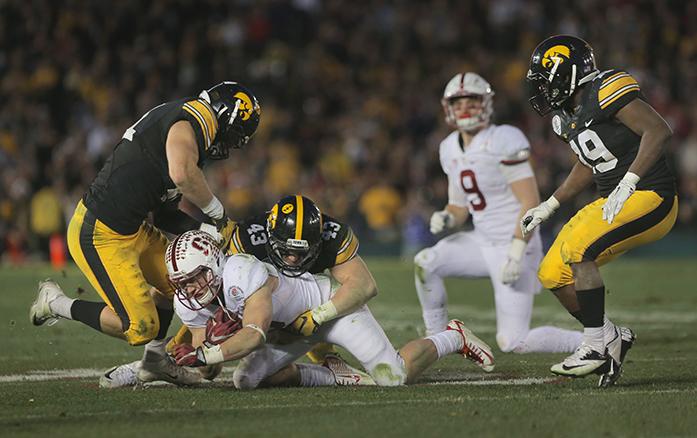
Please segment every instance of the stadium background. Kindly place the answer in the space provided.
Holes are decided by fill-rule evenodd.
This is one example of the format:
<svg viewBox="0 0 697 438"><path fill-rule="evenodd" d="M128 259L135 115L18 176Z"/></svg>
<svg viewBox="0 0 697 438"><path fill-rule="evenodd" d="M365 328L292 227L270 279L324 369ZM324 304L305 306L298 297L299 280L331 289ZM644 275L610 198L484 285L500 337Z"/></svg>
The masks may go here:
<svg viewBox="0 0 697 438"><path fill-rule="evenodd" d="M554 33L581 35L594 47L599 68L625 68L637 77L649 102L666 118L676 133L669 146L670 159L679 175L680 209L678 224L663 246L652 246L654 252L694 251L694 232L697 227L697 119L695 81L697 74L697 4L693 2L611 1L559 2L440 0L427 2L308 0L282 1L123 1L115 2L34 0L30 2L0 0L0 255L3 265L48 258L51 236L61 236L76 203L126 128L152 107L164 101L196 93L222 80L237 80L254 90L262 105L261 127L249 148L208 169L208 178L233 218L269 207L282 194L302 191L314 199L326 213L348 221L360 236L364 253L410 254L434 241L426 226L431 212L446 203L446 181L438 162L437 145L447 133L439 100L446 81L460 70L479 71L495 89L495 121L520 126L530 139L541 196L548 197L564 176L574 159L568 147L553 137L548 119L539 118L528 105L524 79L529 56L536 43ZM543 228L547 241L574 211L595 195L590 190Z"/></svg>

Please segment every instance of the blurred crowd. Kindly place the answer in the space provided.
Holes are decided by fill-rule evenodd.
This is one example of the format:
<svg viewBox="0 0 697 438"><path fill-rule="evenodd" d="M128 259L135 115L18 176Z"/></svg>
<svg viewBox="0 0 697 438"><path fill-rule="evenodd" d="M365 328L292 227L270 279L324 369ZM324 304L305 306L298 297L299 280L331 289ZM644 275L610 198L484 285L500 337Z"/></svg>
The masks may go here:
<svg viewBox="0 0 697 438"><path fill-rule="evenodd" d="M261 127L248 148L206 169L214 191L222 198L232 218L268 208L279 196L300 191L314 199L324 211L353 225L363 243L399 247L407 254L434 241L427 229L428 216L447 202L447 185L438 160L438 143L448 132L439 101L446 82L459 71L476 71L489 80L495 91L495 121L519 126L531 139L534 166L543 198L551 194L575 160L569 148L553 136L549 119L540 118L529 108L524 77L532 48L551 34L566 33L582 36L594 47L599 68L626 68L638 79L649 102L666 118L676 133L669 147L670 159L679 175L680 209L678 228L697 226L697 88L697 6L696 2L603 0L542 2L519 0L346 1L334 0L198 0L122 0L115 2L80 0L0 0L0 257L16 264L30 257L47 257L53 244L57 246L75 205L123 132L153 105L194 94L223 80L237 80L253 90L262 104ZM596 195L588 191L543 230L549 236L580 206Z"/></svg>

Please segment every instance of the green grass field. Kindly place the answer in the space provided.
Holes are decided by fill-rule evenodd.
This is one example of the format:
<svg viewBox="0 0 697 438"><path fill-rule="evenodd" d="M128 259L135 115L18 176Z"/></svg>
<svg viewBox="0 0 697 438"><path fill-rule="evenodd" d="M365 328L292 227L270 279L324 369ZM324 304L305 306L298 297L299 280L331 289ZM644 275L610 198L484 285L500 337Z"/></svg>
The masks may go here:
<svg viewBox="0 0 697 438"><path fill-rule="evenodd" d="M603 390L596 388L596 378L574 380L554 379L547 369L564 355L556 354L519 355L498 353L496 371L486 375L460 357L451 356L433 366L416 385L398 388L362 388L274 389L240 392L227 383L187 390L166 385L135 389L99 390L97 373L109 366L139 358L142 350L104 336L78 323L63 321L54 326L35 328L28 321L28 311L38 281L50 275L59 280L68 294L75 296L78 285L85 288L87 300L96 297L78 271L70 268L65 275L53 273L48 267L0 270L0 436L233 436L238 437L265 436L411 436L696 436L697 428L697 259L622 259L603 269L608 287L607 308L611 318L634 329L639 339L628 356L624 375L616 387ZM394 260L372 259L368 261L380 287L380 295L369 305L396 346L418 336L421 320L410 265ZM491 288L487 281L449 281L451 316L463 319L476 333L493 346L495 324ZM578 326L549 293L543 292L537 297L533 325L550 323L570 328Z"/></svg>

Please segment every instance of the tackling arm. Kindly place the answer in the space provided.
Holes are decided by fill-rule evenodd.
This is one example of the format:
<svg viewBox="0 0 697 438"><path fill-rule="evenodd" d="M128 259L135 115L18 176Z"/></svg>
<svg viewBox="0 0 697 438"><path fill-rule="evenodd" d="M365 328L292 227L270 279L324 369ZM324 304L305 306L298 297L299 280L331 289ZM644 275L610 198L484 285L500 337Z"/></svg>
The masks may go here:
<svg viewBox="0 0 697 438"><path fill-rule="evenodd" d="M364 304L377 295L378 290L375 280L360 256L357 255L344 263L335 266L330 269L330 273L341 285L330 300L336 309L336 314L333 318L347 314L357 309ZM320 324L327 321L328 319L322 321L318 321Z"/></svg>
<svg viewBox="0 0 697 438"><path fill-rule="evenodd" d="M194 132L188 121L181 120L173 124L168 133L166 144L166 151L169 173L171 179L185 197L203 210L210 204L214 197L206 181L202 171L197 165L199 154Z"/></svg>

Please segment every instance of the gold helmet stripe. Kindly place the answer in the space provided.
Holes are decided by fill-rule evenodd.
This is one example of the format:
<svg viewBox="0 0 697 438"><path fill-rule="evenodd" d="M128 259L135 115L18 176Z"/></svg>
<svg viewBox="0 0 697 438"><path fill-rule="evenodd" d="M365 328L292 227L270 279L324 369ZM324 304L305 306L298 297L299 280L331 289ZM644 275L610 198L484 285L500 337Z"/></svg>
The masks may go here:
<svg viewBox="0 0 697 438"><path fill-rule="evenodd" d="M296 199L296 205L297 209L296 218L296 223L295 240L302 240L302 232L304 216L304 208L302 196L298 195L295 195Z"/></svg>

